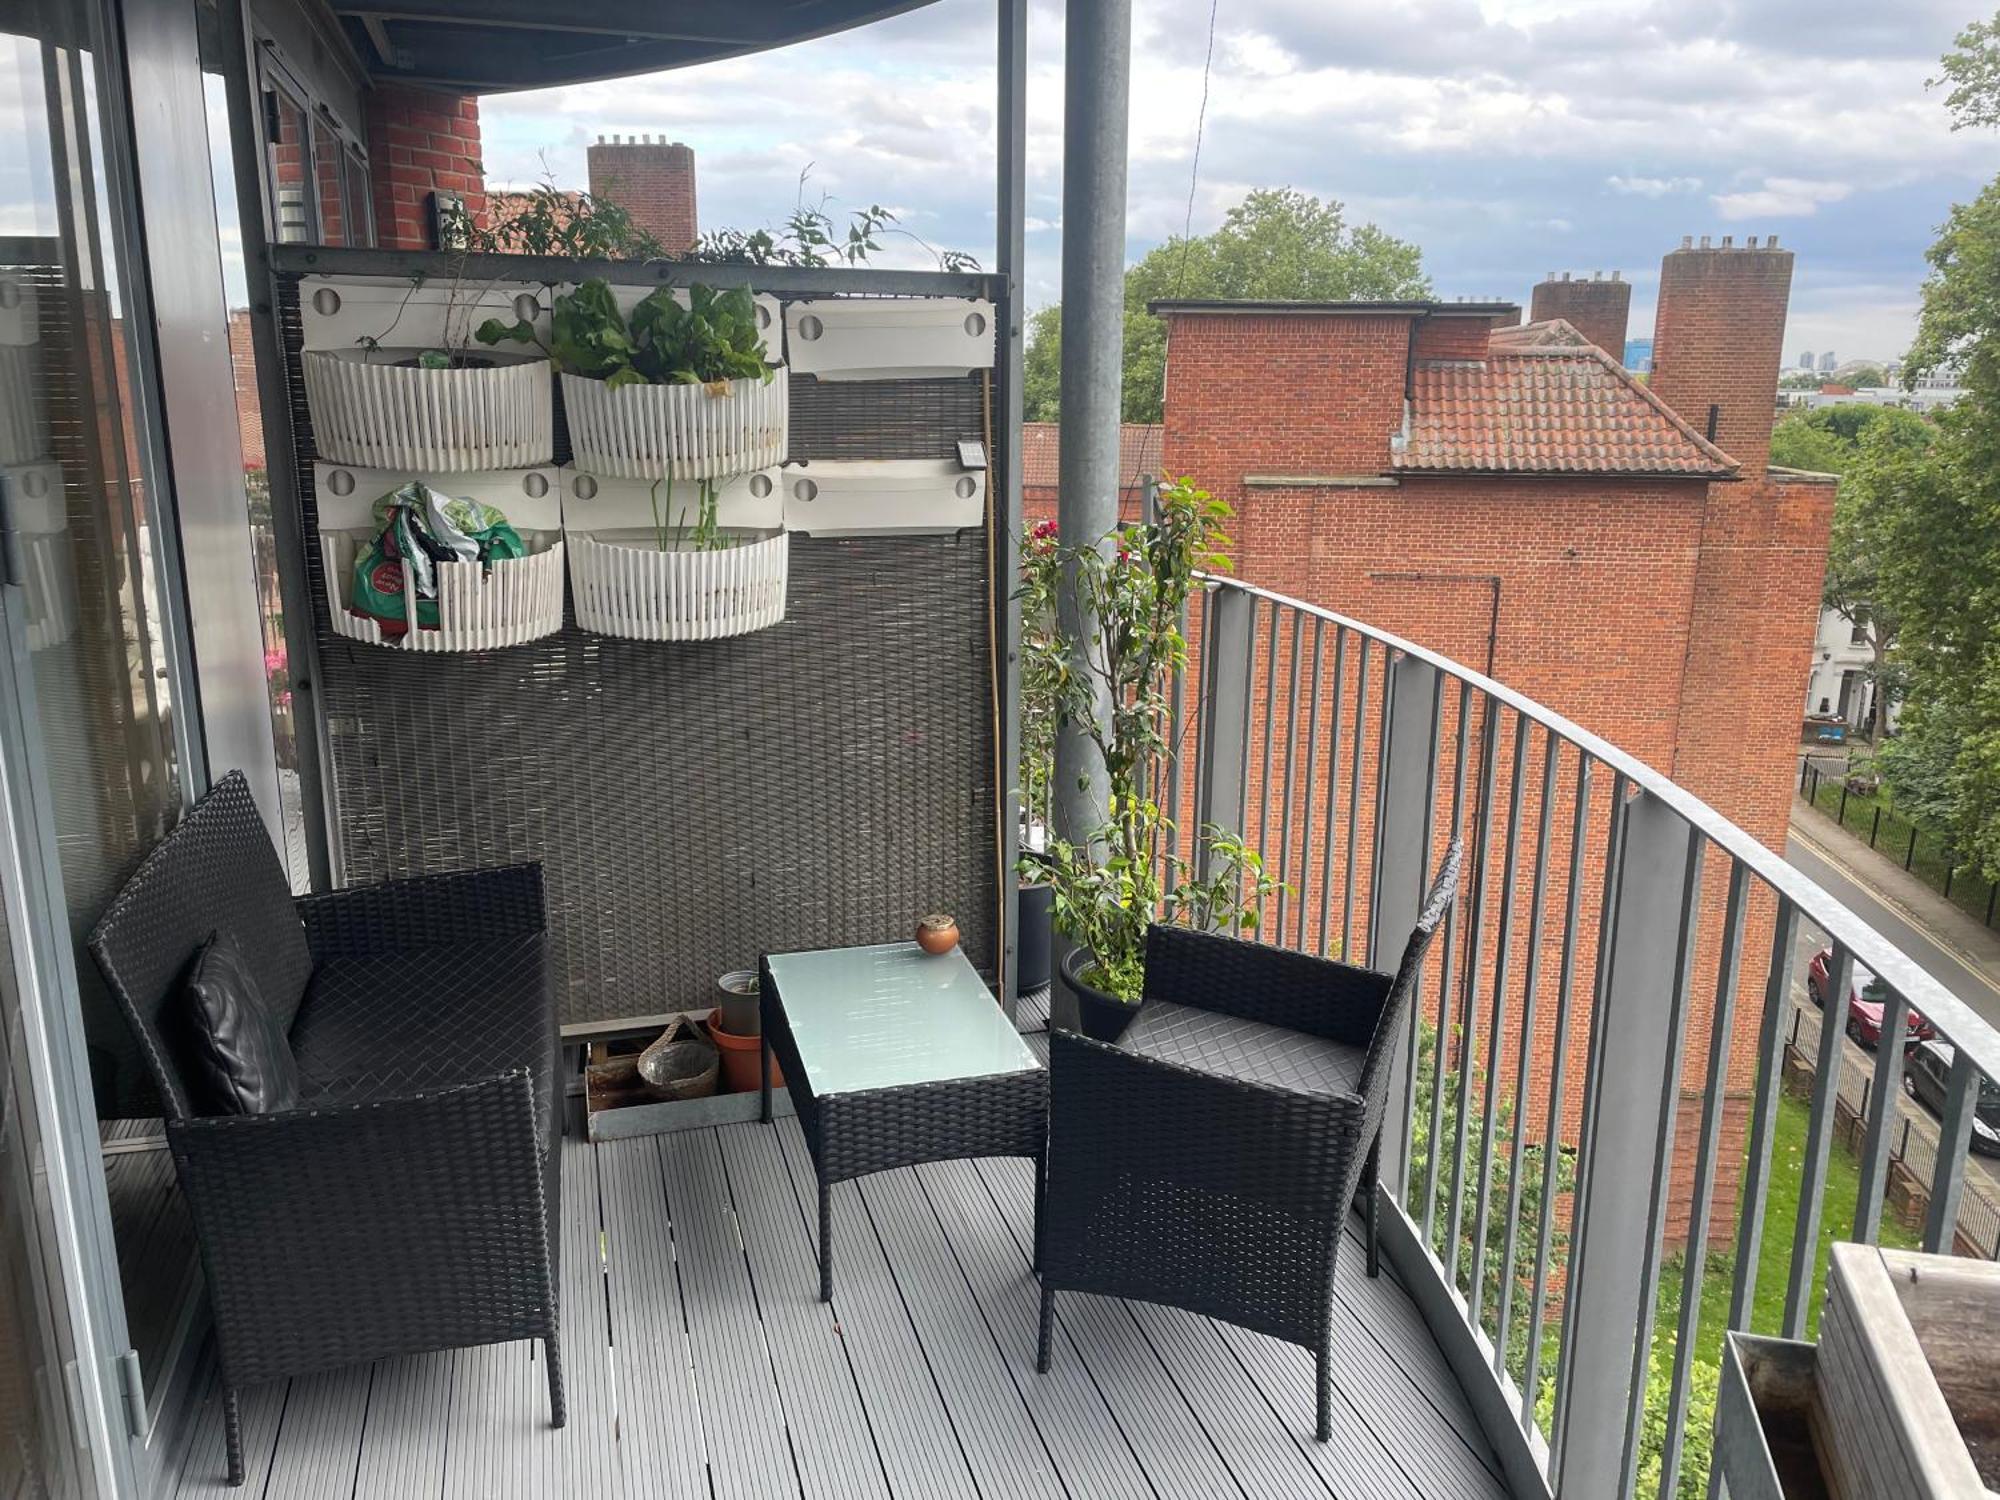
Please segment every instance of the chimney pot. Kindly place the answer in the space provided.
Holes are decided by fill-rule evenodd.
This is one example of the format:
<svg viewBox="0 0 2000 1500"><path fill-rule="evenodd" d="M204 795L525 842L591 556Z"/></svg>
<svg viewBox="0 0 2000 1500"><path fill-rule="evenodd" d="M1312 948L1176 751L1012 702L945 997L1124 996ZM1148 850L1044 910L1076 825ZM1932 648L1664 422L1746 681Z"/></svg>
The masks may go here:
<svg viewBox="0 0 2000 1500"><path fill-rule="evenodd" d="M1733 247L1733 236L1729 235L1724 235L1721 241L1721 247L1727 249Z"/></svg>
<svg viewBox="0 0 2000 1500"><path fill-rule="evenodd" d="M1681 247L1684 251L1693 248L1693 235L1684 235Z"/></svg>
<svg viewBox="0 0 2000 1500"><path fill-rule="evenodd" d="M1777 249L1779 244L1778 235L1772 234L1767 237L1767 248L1772 249Z"/></svg>

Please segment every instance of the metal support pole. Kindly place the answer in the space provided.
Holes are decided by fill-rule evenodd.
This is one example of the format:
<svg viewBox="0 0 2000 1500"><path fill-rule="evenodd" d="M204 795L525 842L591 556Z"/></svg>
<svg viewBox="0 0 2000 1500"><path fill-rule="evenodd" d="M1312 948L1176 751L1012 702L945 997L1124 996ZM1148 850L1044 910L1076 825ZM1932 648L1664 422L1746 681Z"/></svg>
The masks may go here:
<svg viewBox="0 0 2000 1500"><path fill-rule="evenodd" d="M1369 949L1380 966L1393 970L1419 914L1430 853L1428 823L1436 742L1437 670L1433 665L1405 657L1390 665L1385 693L1388 711L1377 848L1377 899L1371 904ZM1381 1136L1380 1180L1399 1189L1406 1179L1409 1050L1399 1044L1392 1049L1392 1069ZM1422 1002L1413 1001L1409 1025L1415 1026Z"/></svg>
<svg viewBox="0 0 2000 1500"><path fill-rule="evenodd" d="M1059 535L1065 548L1107 547L1118 516L1131 14L1131 0L1097 0L1065 7L1064 227L1062 256ZM1101 757L1081 732L1065 728L1057 743L1055 823L1058 834L1073 841L1089 836L1106 818L1108 789ZM1079 596L1072 562L1058 605L1060 627L1073 645L1074 670L1092 680L1090 642L1096 630ZM1108 720L1110 699L1100 680L1095 713Z"/></svg>
<svg viewBox="0 0 2000 1500"><path fill-rule="evenodd" d="M1025 86L1028 0L999 0L997 34L996 272L1006 280L999 346L999 400L990 462L997 468L1000 483L992 498L993 579L1001 750L999 854L1003 923L1001 942L1001 1002L1011 1019L1017 1002L1018 881L1014 873L1020 830L1018 779L1020 734L1019 673L1021 622L1015 583L1019 576L1019 538L1022 530L1023 302L1025 171Z"/></svg>
<svg viewBox="0 0 2000 1500"><path fill-rule="evenodd" d="M1635 1329L1650 1318L1654 1181L1664 1169L1663 1130L1678 1079L1678 1044L1690 844L1687 822L1664 803L1644 793L1628 806L1601 1013L1600 1078L1593 1095L1587 1154L1577 1174L1591 1186L1584 1198L1570 1262L1568 1327L1559 1442L1559 1470L1563 1494L1611 1497L1627 1494L1623 1462L1632 1388Z"/></svg>

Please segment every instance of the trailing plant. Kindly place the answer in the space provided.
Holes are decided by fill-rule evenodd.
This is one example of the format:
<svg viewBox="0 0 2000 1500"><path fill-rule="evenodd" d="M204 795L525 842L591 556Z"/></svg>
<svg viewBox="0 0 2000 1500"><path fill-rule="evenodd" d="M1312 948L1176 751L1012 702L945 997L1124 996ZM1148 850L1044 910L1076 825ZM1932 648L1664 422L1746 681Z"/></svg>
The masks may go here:
<svg viewBox="0 0 2000 1500"><path fill-rule="evenodd" d="M1170 479L1159 489L1156 521L1119 527L1101 546L1067 547L1045 535L1024 549L1023 601L1057 601L1065 586L1074 588L1080 618L1094 622L1089 638L1079 644L1068 635L1056 610L1045 644L1031 665L1054 720L1051 737L1067 727L1081 734L1103 759L1109 794L1102 824L1081 838L1051 838L1048 852L1056 928L1093 954L1092 983L1118 998L1137 1001L1142 986L1145 928L1155 921L1243 931L1255 929L1263 902L1283 887L1265 872L1260 855L1239 837L1211 824L1200 827L1186 853L1178 827L1164 812L1156 792L1179 767L1169 740L1171 684L1188 662L1183 622L1196 573L1229 569L1222 526L1229 508L1185 479Z"/></svg>
<svg viewBox="0 0 2000 1500"><path fill-rule="evenodd" d="M893 235L910 240L935 257L944 272L978 271L978 260L965 251L938 250L899 224L897 213L878 204L853 211L844 229L835 222L827 207L832 198L823 193L816 202L807 202L804 191L812 169L810 163L801 174L798 200L775 231L765 228L746 230L727 228L704 233L688 258L702 262L767 266L814 267L863 264L882 249L882 236Z"/></svg>
<svg viewBox="0 0 2000 1500"><path fill-rule="evenodd" d="M1061 642L1055 631L1059 566L1048 565L1058 544L1056 522L1043 520L1030 529L1020 542L1021 563L1019 591L1022 643L1019 683L1020 724L1019 797L1026 834L1047 829L1051 813L1058 688L1063 670Z"/></svg>

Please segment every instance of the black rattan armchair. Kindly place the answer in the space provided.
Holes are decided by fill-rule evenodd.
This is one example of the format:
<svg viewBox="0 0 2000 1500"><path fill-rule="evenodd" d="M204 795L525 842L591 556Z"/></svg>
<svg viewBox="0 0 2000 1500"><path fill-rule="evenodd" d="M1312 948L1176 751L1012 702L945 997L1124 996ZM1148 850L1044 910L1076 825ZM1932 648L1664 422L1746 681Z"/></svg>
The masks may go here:
<svg viewBox="0 0 2000 1500"><path fill-rule="evenodd" d="M565 1422L558 1330L559 1116L556 1025L547 966L541 867L527 865L406 880L295 901L243 776L232 772L146 858L96 926L88 944L135 1032L165 1106L168 1142L199 1239L219 1346L231 1485L244 1480L238 1394L243 1386L373 1359L535 1337L544 1339L553 1424ZM181 1057L177 997L192 956L212 931L232 934L268 1007L286 1024L299 1078L299 1107L266 1114L198 1114Z"/></svg>
<svg viewBox="0 0 2000 1500"><path fill-rule="evenodd" d="M1368 1275L1378 1274L1375 1183L1390 1064L1410 1017L1411 994L1430 940L1457 891L1463 850L1452 843L1394 975L1181 927L1153 926L1148 935L1143 1004L1114 1045L1057 1029L1050 1037L1050 1124L1046 1190L1038 1235L1042 1292L1037 1369L1050 1368L1056 1291L1084 1291L1177 1306L1305 1346L1317 1359L1317 1437L1330 1436L1330 1325L1335 1257L1357 1188L1366 1189Z"/></svg>

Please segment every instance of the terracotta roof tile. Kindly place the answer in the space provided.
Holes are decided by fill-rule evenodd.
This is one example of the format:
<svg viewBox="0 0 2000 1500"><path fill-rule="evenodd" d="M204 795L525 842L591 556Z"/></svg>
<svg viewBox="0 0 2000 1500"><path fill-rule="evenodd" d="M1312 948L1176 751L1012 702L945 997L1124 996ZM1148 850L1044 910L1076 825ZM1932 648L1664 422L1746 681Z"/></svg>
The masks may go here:
<svg viewBox="0 0 2000 1500"><path fill-rule="evenodd" d="M1497 340L1484 361L1425 361L1415 366L1412 431L1406 447L1392 457L1393 468L1403 471L1723 476L1736 472L1737 462L1698 434L1645 386L1597 348L1556 345L1508 347L1509 341Z"/></svg>
<svg viewBox="0 0 2000 1500"><path fill-rule="evenodd" d="M1579 349L1590 347L1590 340L1565 319L1554 318L1492 330L1488 347L1510 351L1537 348L1564 348Z"/></svg>
<svg viewBox="0 0 2000 1500"><path fill-rule="evenodd" d="M1043 422L1023 423L1023 485L1029 488L1058 486L1060 465L1060 424ZM1127 423L1121 425L1120 438L1121 488L1131 489L1142 474L1161 472L1162 430L1158 425Z"/></svg>

